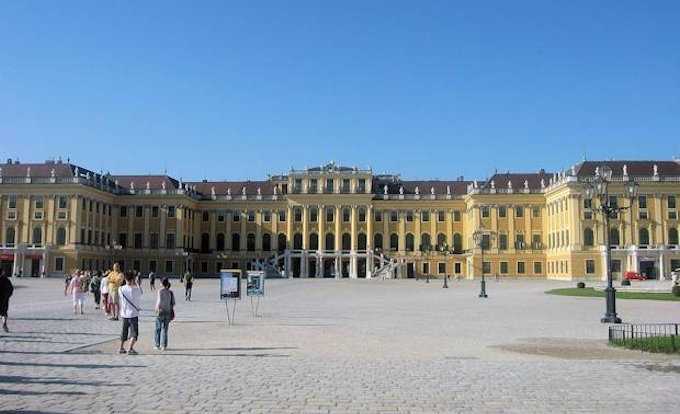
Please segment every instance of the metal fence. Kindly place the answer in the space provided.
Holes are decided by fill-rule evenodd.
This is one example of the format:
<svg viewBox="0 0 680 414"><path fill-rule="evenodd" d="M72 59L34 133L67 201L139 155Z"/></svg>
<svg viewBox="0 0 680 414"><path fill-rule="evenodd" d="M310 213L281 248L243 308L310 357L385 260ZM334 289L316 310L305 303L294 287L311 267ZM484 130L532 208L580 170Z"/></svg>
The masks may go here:
<svg viewBox="0 0 680 414"><path fill-rule="evenodd" d="M679 334L680 328L680 324L668 323L662 323L658 324L629 324L611 325L609 328L609 344L649 352L663 352L668 353L680 351L680 339Z"/></svg>

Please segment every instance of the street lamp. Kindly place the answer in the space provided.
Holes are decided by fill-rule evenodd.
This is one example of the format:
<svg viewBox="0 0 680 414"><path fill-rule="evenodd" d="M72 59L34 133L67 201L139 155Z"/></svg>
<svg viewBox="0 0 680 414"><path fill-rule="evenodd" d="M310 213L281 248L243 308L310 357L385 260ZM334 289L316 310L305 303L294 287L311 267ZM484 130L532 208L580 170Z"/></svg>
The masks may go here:
<svg viewBox="0 0 680 414"><path fill-rule="evenodd" d="M626 207L620 207L610 201L609 194L609 184L611 180L612 172L611 168L605 165L597 168L595 176L592 182L586 185L585 190L587 198L592 199L595 195L599 200L599 207L595 210L599 210L603 214L605 231L604 232L605 243L607 288L605 289L606 299L606 312L601 321L603 323L620 323L623 321L617 316L616 309L616 291L613 285L611 269L611 258L610 231L609 220L620 212L631 207L633 200L638 194L639 185L634 181L629 181L624 188L625 194L630 201L630 206Z"/></svg>
<svg viewBox="0 0 680 414"><path fill-rule="evenodd" d="M485 269L484 268L484 259L485 239L486 237L489 244L491 240L492 233L482 230L478 230L473 233L473 239L475 243L481 250L481 258L482 278L480 282L480 291L479 298L487 298L488 296L486 292Z"/></svg>

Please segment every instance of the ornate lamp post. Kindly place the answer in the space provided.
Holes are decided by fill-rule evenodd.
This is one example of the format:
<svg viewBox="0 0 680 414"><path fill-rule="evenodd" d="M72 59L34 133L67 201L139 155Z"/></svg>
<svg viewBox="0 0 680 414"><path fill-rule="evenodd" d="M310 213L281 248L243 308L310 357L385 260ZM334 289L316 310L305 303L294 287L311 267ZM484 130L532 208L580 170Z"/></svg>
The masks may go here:
<svg viewBox="0 0 680 414"><path fill-rule="evenodd" d="M605 262L606 266L607 288L605 289L606 299L606 313L601 319L601 323L620 323L623 321L617 316L616 309L616 292L613 283L611 269L611 247L609 237L610 228L609 223L610 218L615 217L620 212L631 207L619 207L614 203L610 202L608 186L612 176L612 170L607 166L600 166L596 171L595 177L592 183L586 185L585 191L588 198L598 197L600 203L597 209L602 213L604 220L604 238L606 259ZM633 181L629 181L625 187L625 192L631 206L633 199L637 196L638 190L638 184Z"/></svg>
<svg viewBox="0 0 680 414"><path fill-rule="evenodd" d="M490 243L492 234L488 231L478 230L473 233L473 239L475 243L481 250L481 259L482 277L480 283L480 291L479 298L487 298L488 296L486 292L485 269L484 268L484 252L485 246L484 239L486 235Z"/></svg>

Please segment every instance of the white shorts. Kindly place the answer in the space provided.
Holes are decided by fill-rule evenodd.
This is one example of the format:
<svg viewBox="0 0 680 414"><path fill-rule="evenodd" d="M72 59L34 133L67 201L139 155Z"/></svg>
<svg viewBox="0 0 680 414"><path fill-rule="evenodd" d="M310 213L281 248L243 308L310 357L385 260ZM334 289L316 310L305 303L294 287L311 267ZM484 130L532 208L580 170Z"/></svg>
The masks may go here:
<svg viewBox="0 0 680 414"><path fill-rule="evenodd" d="M78 304L82 305L85 299L85 294L81 292L82 293L73 293L73 303L74 305Z"/></svg>

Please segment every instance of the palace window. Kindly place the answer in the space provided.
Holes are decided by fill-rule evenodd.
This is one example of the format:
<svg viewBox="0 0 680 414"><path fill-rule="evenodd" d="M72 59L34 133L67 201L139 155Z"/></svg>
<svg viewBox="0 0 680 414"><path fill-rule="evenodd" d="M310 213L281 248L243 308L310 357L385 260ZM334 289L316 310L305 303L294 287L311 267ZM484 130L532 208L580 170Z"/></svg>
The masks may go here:
<svg viewBox="0 0 680 414"><path fill-rule="evenodd" d="M361 193L365 193L366 191L366 180L364 179L359 179L358 181L358 185L357 192Z"/></svg>
<svg viewBox="0 0 680 414"><path fill-rule="evenodd" d="M397 251L399 246L398 240L398 236L396 233L392 233L390 236L390 250L395 251Z"/></svg>
<svg viewBox="0 0 680 414"><path fill-rule="evenodd" d="M262 237L262 250L265 251L271 251L271 235L268 233L264 233Z"/></svg>
<svg viewBox="0 0 680 414"><path fill-rule="evenodd" d="M310 182L308 192L311 193L317 193L318 191L318 180L316 179L311 179Z"/></svg>
<svg viewBox="0 0 680 414"><path fill-rule="evenodd" d="M239 222L241 217L241 213L239 210L235 210L232 212L232 216L233 222Z"/></svg>
<svg viewBox="0 0 680 414"><path fill-rule="evenodd" d="M174 261L170 260L167 260L165 263L165 273L168 274L172 274L174 271Z"/></svg>
<svg viewBox="0 0 680 414"><path fill-rule="evenodd" d="M429 222L430 218L430 214L429 210L423 210L421 213L421 217L423 222Z"/></svg>
<svg viewBox="0 0 680 414"><path fill-rule="evenodd" d="M669 195L667 199L667 205L668 209L675 209L676 207L676 197L672 195Z"/></svg>
<svg viewBox="0 0 680 414"><path fill-rule="evenodd" d="M218 213L217 217L217 221L220 222L224 222L225 220L225 218L224 213L220 212L221 213Z"/></svg>
<svg viewBox="0 0 680 414"><path fill-rule="evenodd" d="M248 213L248 222L255 222L255 211L253 210L249 210Z"/></svg>
<svg viewBox="0 0 680 414"><path fill-rule="evenodd" d="M505 218L507 215L507 208L504 206L499 206L498 209L498 216L501 218Z"/></svg>
<svg viewBox="0 0 680 414"><path fill-rule="evenodd" d="M127 217L127 207L125 206L121 206L120 209L120 217Z"/></svg>
<svg viewBox="0 0 680 414"><path fill-rule="evenodd" d="M460 262L456 262L454 265L454 273L456 274L460 274L461 272L462 267Z"/></svg>
<svg viewBox="0 0 680 414"><path fill-rule="evenodd" d="M459 210L455 210L453 213L453 221L456 222L460 222L461 220L461 212Z"/></svg>
<svg viewBox="0 0 680 414"><path fill-rule="evenodd" d="M154 218L158 218L159 216L159 207L157 206L153 206L151 210L152 210L152 217Z"/></svg>
<svg viewBox="0 0 680 414"><path fill-rule="evenodd" d="M376 210L374 214L376 223L377 222L381 222L382 220L382 211L378 210Z"/></svg>
<svg viewBox="0 0 680 414"><path fill-rule="evenodd" d="M310 222L317 222L318 220L318 209L315 207L313 207L309 209Z"/></svg>
<svg viewBox="0 0 680 414"><path fill-rule="evenodd" d="M638 203L639 209L647 209L647 196L645 195L639 195L638 198Z"/></svg>
<svg viewBox="0 0 680 414"><path fill-rule="evenodd" d="M490 208L487 206L482 206L481 209L481 214L482 218L488 218L490 215Z"/></svg>
<svg viewBox="0 0 680 414"><path fill-rule="evenodd" d="M318 234L312 232L309 236L309 242L308 249L311 250L318 250L319 246L319 239Z"/></svg>
<svg viewBox="0 0 680 414"><path fill-rule="evenodd" d="M405 237L405 250L408 251L414 251L415 243L414 239L414 235L410 233L407 233Z"/></svg>
<svg viewBox="0 0 680 414"><path fill-rule="evenodd" d="M343 222L349 222L350 220L350 209L348 208L343 208L342 212L343 216Z"/></svg>
<svg viewBox="0 0 680 414"><path fill-rule="evenodd" d="M66 245L66 229L63 227L58 227L56 236L57 245L62 246Z"/></svg>
<svg viewBox="0 0 680 414"><path fill-rule="evenodd" d="M175 206L169 206L168 209L168 217L170 218L174 218L176 213L176 209Z"/></svg>
<svg viewBox="0 0 680 414"><path fill-rule="evenodd" d="M143 207L141 206L136 206L135 213L136 217L139 218L143 217Z"/></svg>
<svg viewBox="0 0 680 414"><path fill-rule="evenodd" d="M124 250L127 246L127 234L125 233L119 233L118 239L118 243ZM81 243L85 243L85 240L81 240ZM83 228L83 232L80 232L84 234L84 230ZM81 238L84 239L84 237Z"/></svg>
<svg viewBox="0 0 680 414"><path fill-rule="evenodd" d="M348 179L343 179L342 182L342 192L345 193L349 193L350 191L350 180Z"/></svg>
<svg viewBox="0 0 680 414"><path fill-rule="evenodd" d="M438 273L441 274L446 274L446 263L444 262L439 262L438 265Z"/></svg>
<svg viewBox="0 0 680 414"><path fill-rule="evenodd" d="M502 274L508 274L508 262L504 261L503 261L499 263L499 273Z"/></svg>
<svg viewBox="0 0 680 414"><path fill-rule="evenodd" d="M396 210L392 210L390 213L390 221L393 222L397 222L398 220L398 211Z"/></svg>
<svg viewBox="0 0 680 414"><path fill-rule="evenodd" d="M256 243L255 234L253 233L248 233L247 238L247 251L255 251Z"/></svg>
<svg viewBox="0 0 680 414"><path fill-rule="evenodd" d="M408 222L412 222L413 220L413 211L409 210L407 210L406 213L406 221ZM397 220L392 220L395 221Z"/></svg>
<svg viewBox="0 0 680 414"><path fill-rule="evenodd" d="M302 220L302 209L300 208L295 208L294 211L294 221L297 222L301 222Z"/></svg>
<svg viewBox="0 0 680 414"><path fill-rule="evenodd" d="M15 233L14 227L8 227L5 231L5 246L9 247L13 247L14 245L14 238L16 235L16 231Z"/></svg>
<svg viewBox="0 0 680 414"><path fill-rule="evenodd" d="M422 266L422 268L423 274L428 275L430 272L430 267L428 262L424 262Z"/></svg>
<svg viewBox="0 0 680 414"><path fill-rule="evenodd" d="M650 242L649 237L649 231L645 228L641 228L639 231L639 245L642 246L648 246Z"/></svg>
<svg viewBox="0 0 680 414"><path fill-rule="evenodd" d="M678 230L675 228L670 228L668 232L668 238L669 244L675 246L679 244L678 241Z"/></svg>
<svg viewBox="0 0 680 414"><path fill-rule="evenodd" d="M286 220L286 211L284 210L279 210L278 213L278 221L281 222L285 222Z"/></svg>
<svg viewBox="0 0 680 414"><path fill-rule="evenodd" d="M584 245L590 247L594 246L594 234L592 229L590 228L585 228L584 231L584 237L583 235L584 241Z"/></svg>
<svg viewBox="0 0 680 414"><path fill-rule="evenodd" d="M363 208L359 208L358 211L358 218L359 222L365 222L366 220L366 210Z"/></svg>
<svg viewBox="0 0 680 414"><path fill-rule="evenodd" d="M586 269L586 274L594 274L595 272L595 261L591 259L589 259L585 261Z"/></svg>
<svg viewBox="0 0 680 414"><path fill-rule="evenodd" d="M326 218L326 222L333 222L334 220L334 209L331 207L329 207L325 209Z"/></svg>
<svg viewBox="0 0 680 414"><path fill-rule="evenodd" d="M506 234L499 234L499 241L498 246L499 244L499 250L507 250L508 246L508 235Z"/></svg>
<svg viewBox="0 0 680 414"><path fill-rule="evenodd" d="M444 222L445 220L445 212L443 210L439 210L437 213L437 220L440 222Z"/></svg>
<svg viewBox="0 0 680 414"><path fill-rule="evenodd" d="M55 271L58 272L63 272L65 267L65 258L63 257L56 257L55 260Z"/></svg>
<svg viewBox="0 0 680 414"><path fill-rule="evenodd" d="M518 261L517 264L517 274L524 274L525 272L525 262L521 261Z"/></svg>
<svg viewBox="0 0 680 414"><path fill-rule="evenodd" d="M487 274L491 273L491 262L487 261L484 261L482 265L483 269L482 270L483 274Z"/></svg>
<svg viewBox="0 0 680 414"><path fill-rule="evenodd" d="M271 211L267 210L266 209L263 213L263 221L266 222L271 222Z"/></svg>
<svg viewBox="0 0 680 414"><path fill-rule="evenodd" d="M532 214L534 218L540 217L541 213L541 211L539 207L533 207L532 210Z"/></svg>
<svg viewBox="0 0 680 414"><path fill-rule="evenodd" d="M524 208L521 206L517 206L515 209L515 217L520 218L524 216Z"/></svg>
<svg viewBox="0 0 680 414"><path fill-rule="evenodd" d="M382 249L383 247L383 236L381 233L377 233L375 234L374 235L374 242L373 244L375 249Z"/></svg>
<svg viewBox="0 0 680 414"><path fill-rule="evenodd" d="M58 202L58 207L59 209L63 209L67 208L67 197L63 196L60 196Z"/></svg>
<svg viewBox="0 0 680 414"><path fill-rule="evenodd" d="M542 273L542 262L534 262L533 267L533 273L539 275Z"/></svg>
<svg viewBox="0 0 680 414"><path fill-rule="evenodd" d="M240 251L240 234L238 233L233 233L232 236L232 251L236 252Z"/></svg>
<svg viewBox="0 0 680 414"><path fill-rule="evenodd" d="M134 248L137 249L141 249L142 247L143 241L143 237L142 233L135 233L134 236Z"/></svg>
<svg viewBox="0 0 680 414"><path fill-rule="evenodd" d="M327 179L326 181L326 185L325 192L328 193L333 193L334 191L334 180L332 179Z"/></svg>
<svg viewBox="0 0 680 414"><path fill-rule="evenodd" d="M15 209L17 205L17 196L15 195L10 195L8 199L8 208L11 209Z"/></svg>
<svg viewBox="0 0 680 414"><path fill-rule="evenodd" d="M207 211L203 211L205 212L202 212L202 221L204 222L208 222L209 220L209 213Z"/></svg>
<svg viewBox="0 0 680 414"><path fill-rule="evenodd" d="M542 243L542 239L540 234L533 234L532 237L532 249L537 250L539 250L543 248Z"/></svg>
<svg viewBox="0 0 680 414"><path fill-rule="evenodd" d="M166 248L169 249L175 249L175 234L173 233L167 233L166 236ZM192 247L193 245L193 236L192 238Z"/></svg>

